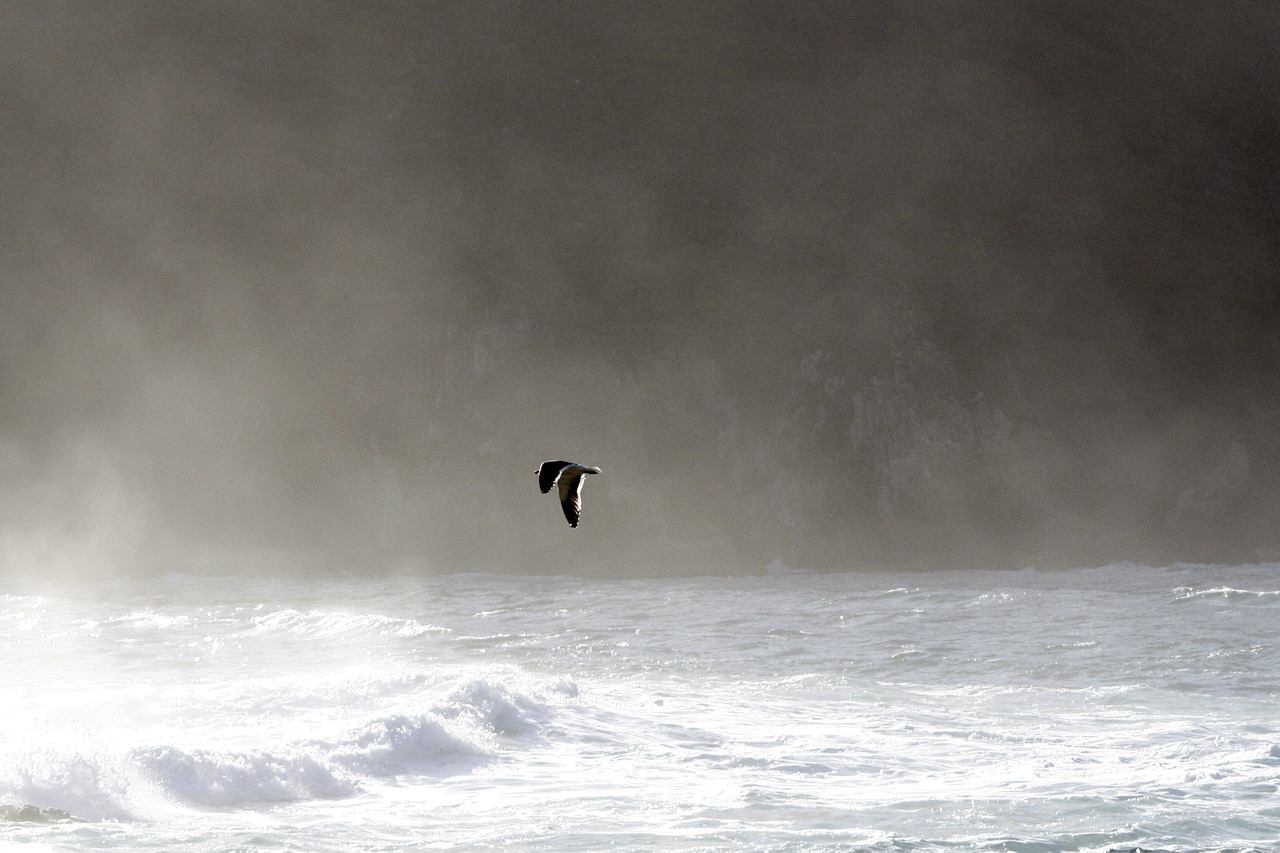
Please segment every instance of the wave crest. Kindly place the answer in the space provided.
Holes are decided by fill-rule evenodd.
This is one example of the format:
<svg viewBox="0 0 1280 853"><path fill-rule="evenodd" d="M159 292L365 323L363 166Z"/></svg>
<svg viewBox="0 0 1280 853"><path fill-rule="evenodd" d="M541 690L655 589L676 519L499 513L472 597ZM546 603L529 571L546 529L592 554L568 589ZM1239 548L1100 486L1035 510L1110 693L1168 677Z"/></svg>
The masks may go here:
<svg viewBox="0 0 1280 853"><path fill-rule="evenodd" d="M371 777L384 777L412 773L440 772L460 764L475 765L491 757L492 751L476 739L454 731L438 716L429 713L416 715L398 714L372 721L357 732L349 743L339 745L332 751L331 760L350 770Z"/></svg>
<svg viewBox="0 0 1280 853"><path fill-rule="evenodd" d="M411 618L396 618L375 614L361 614L326 611L300 611L292 609L284 609L253 618L255 630L266 632L284 632L317 637L333 637L351 634L369 634L409 638L434 633L448 633L450 629L421 623Z"/></svg>
<svg viewBox="0 0 1280 853"><path fill-rule="evenodd" d="M1219 599L1231 601L1243 601L1261 603L1273 603L1280 602L1280 591L1268 590L1247 590L1228 587L1219 587L1200 589L1196 589L1189 587L1178 587L1174 591L1176 601L1187 601L1205 599Z"/></svg>
<svg viewBox="0 0 1280 853"><path fill-rule="evenodd" d="M350 795L356 790L355 782L338 776L328 762L315 756L293 751L278 754L262 751L244 752L186 751L170 746L136 749L131 756L166 794L183 802L204 806L227 807L256 802L285 802L305 799L332 798Z"/></svg>

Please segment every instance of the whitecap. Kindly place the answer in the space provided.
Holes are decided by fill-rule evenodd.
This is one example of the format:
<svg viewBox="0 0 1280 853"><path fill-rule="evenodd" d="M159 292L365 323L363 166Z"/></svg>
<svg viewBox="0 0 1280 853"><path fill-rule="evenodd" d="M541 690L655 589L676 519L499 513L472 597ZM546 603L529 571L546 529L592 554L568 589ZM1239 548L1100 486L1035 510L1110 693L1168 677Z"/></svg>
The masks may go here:
<svg viewBox="0 0 1280 853"><path fill-rule="evenodd" d="M432 633L448 633L450 629L421 623L411 619L394 618L378 614L356 614L338 611L300 611L293 609L283 609L252 618L252 623L257 631L291 633L317 637L334 637L352 633L361 633L407 637L414 637Z"/></svg>
<svg viewBox="0 0 1280 853"><path fill-rule="evenodd" d="M135 749L131 757L167 795L187 804L218 807L230 807L266 802L285 802L309 799L347 796L355 791L354 783L335 774L334 768L320 757L295 749L274 752L259 750L238 752L199 749L188 751L172 746L156 746Z"/></svg>
<svg viewBox="0 0 1280 853"><path fill-rule="evenodd" d="M1173 590L1176 601L1189 601L1201 599L1219 599L1235 601L1280 602L1280 591L1259 590L1249 590L1223 586L1218 587L1199 589L1188 587L1178 587Z"/></svg>
<svg viewBox="0 0 1280 853"><path fill-rule="evenodd" d="M447 719L462 719L487 732L500 736L525 737L538 734L549 713L547 706L526 693L512 690L504 684L481 677L473 677L463 681L453 688L441 703L433 708L434 712ZM563 686L569 682L558 682Z"/></svg>
<svg viewBox="0 0 1280 853"><path fill-rule="evenodd" d="M382 777L411 773L427 773L439 771L460 763L475 764L491 756L492 750L475 737L468 738L444 719L433 713L397 714L373 720L354 733L350 742L336 746L331 753L332 760L344 767L367 776Z"/></svg>

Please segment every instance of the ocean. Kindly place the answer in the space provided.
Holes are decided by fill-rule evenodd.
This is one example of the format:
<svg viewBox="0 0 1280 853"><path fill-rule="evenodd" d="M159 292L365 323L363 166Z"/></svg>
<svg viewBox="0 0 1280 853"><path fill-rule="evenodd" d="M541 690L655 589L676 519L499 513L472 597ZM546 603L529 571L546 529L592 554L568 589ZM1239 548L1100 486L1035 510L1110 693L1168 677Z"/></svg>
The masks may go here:
<svg viewBox="0 0 1280 853"><path fill-rule="evenodd" d="M1280 850L1280 565L1112 566L1067 570L806 573L777 565L751 576L610 580L472 574L428 577L208 577L184 575L106 581L68 591L13 577L0 583L0 844L25 850L232 851L845 851Z"/></svg>

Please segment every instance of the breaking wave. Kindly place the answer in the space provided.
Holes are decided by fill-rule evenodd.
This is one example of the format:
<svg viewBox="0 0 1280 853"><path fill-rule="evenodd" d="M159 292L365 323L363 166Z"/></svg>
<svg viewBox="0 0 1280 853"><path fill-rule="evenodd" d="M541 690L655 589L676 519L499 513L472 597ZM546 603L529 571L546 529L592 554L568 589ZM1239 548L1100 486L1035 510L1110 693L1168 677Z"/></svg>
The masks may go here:
<svg viewBox="0 0 1280 853"><path fill-rule="evenodd" d="M1270 590L1248 590L1229 587L1218 587L1202 589L1195 589L1188 587L1180 587L1174 590L1175 600L1182 601L1212 599L1250 603L1280 603L1280 591Z"/></svg>
<svg viewBox="0 0 1280 853"><path fill-rule="evenodd" d="M71 819L133 820L175 806L226 809L261 804L348 797L371 781L411 775L442 775L468 772L498 757L504 750L537 741L554 713L553 704L576 694L576 685L563 679L541 684L507 684L499 677L472 676L458 679L424 707L376 714L331 739L297 738L271 747L252 749L196 747L167 744L138 746L118 751L93 746L77 751L26 750L5 755L0 763L0 807L7 805L16 814L65 814Z"/></svg>

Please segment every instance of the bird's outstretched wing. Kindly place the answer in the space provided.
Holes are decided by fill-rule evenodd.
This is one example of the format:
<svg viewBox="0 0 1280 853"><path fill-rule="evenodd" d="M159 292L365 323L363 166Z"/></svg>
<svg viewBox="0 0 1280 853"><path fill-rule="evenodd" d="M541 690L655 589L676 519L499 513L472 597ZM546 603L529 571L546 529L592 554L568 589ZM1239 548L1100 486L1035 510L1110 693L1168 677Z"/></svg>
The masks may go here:
<svg viewBox="0 0 1280 853"><path fill-rule="evenodd" d="M569 477L561 478L558 485L561 504L566 518L571 528L576 528L581 510L581 493L584 474L578 473Z"/></svg>
<svg viewBox="0 0 1280 853"><path fill-rule="evenodd" d="M538 477L538 483L542 494L547 494L556 482L562 470L567 467L571 463L561 460L550 460L542 463L537 471Z"/></svg>

